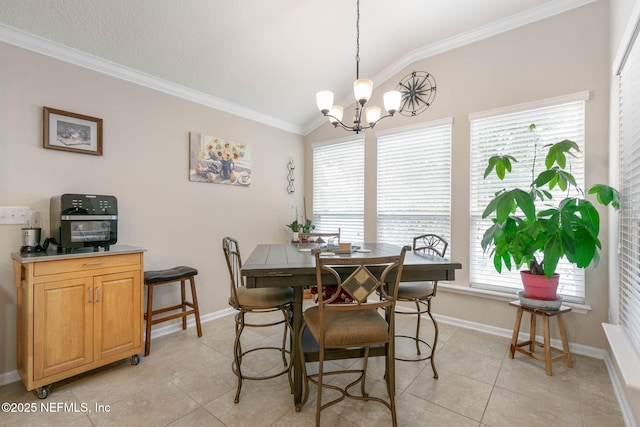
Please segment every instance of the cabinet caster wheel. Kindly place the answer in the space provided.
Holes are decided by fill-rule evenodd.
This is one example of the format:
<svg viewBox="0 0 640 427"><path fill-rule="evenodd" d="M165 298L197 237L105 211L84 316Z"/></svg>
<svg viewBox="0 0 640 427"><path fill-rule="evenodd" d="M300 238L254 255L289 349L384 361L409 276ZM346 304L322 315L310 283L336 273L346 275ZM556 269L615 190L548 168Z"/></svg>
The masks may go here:
<svg viewBox="0 0 640 427"><path fill-rule="evenodd" d="M47 385L47 386L40 387L35 390L34 391L35 395L40 399L44 399L48 397L50 390L51 385Z"/></svg>
<svg viewBox="0 0 640 427"><path fill-rule="evenodd" d="M139 364L141 360L140 356L137 354L130 356L129 360L131 365L135 365L134 366Z"/></svg>

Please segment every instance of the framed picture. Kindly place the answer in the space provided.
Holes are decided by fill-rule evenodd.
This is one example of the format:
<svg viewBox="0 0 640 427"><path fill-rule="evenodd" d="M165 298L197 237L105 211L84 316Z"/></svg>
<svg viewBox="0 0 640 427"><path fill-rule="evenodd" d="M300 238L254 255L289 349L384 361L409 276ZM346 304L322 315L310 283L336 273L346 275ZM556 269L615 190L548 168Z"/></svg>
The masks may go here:
<svg viewBox="0 0 640 427"><path fill-rule="evenodd" d="M44 107L43 128L43 148L74 152L101 156L103 154L102 131L102 119Z"/></svg>
<svg viewBox="0 0 640 427"><path fill-rule="evenodd" d="M190 132L190 172L189 177L190 181L222 184L248 187L251 183L251 150L248 144L232 141L217 137L205 135L197 132Z"/></svg>

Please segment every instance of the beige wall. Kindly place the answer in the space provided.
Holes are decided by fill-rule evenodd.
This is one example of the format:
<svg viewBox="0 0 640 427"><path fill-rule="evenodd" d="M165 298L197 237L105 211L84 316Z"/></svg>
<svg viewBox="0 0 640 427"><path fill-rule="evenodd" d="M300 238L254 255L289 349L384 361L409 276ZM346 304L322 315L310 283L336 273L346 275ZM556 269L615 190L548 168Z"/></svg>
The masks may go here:
<svg viewBox="0 0 640 427"><path fill-rule="evenodd" d="M147 247L145 262L148 270L187 264L199 269L197 281L201 313L205 314L228 307L228 276L221 249L221 238L227 235L238 237L246 257L257 243L286 241L289 237L284 225L292 220L290 205L302 205L303 176L298 172L303 164L303 146L302 137L224 113L146 88L0 43L0 206L29 206L40 211L43 219L43 237L49 235L49 200L51 196L66 193L111 194L118 198L120 219L118 243ZM250 144L252 151L252 185L246 188L188 181L190 130ZM98 117L104 119L104 153L103 157L42 149L42 106ZM0 376L15 370L15 310L16 296L10 253L20 250L21 242L20 225L0 225ZM297 192L292 196L287 193L287 162L291 155L300 168L296 170ZM159 301L167 300L173 292L162 292Z"/></svg>
<svg viewBox="0 0 640 427"><path fill-rule="evenodd" d="M608 2L601 1L482 41L422 60L409 66L387 83L376 85L374 102L381 106L380 96L409 72L416 70L428 71L435 76L438 89L434 104L425 112L415 118L395 117L379 123L379 130L410 125L453 116L452 176L452 236L450 257L462 263L463 269L456 273L455 286L468 287L469 243L469 113L476 112L589 90L591 97L586 104L586 156L587 185L608 181L609 48ZM574 343L603 348L606 342L600 323L607 319L608 300L607 281L608 268L607 259L608 249L606 243L598 269L587 269L587 303L593 309L587 314L570 313L567 317L569 339ZM455 293L440 292L433 308L438 314L508 329L513 328L514 311L505 301ZM311 160L310 145L315 142L343 137L344 132L325 125L307 136L307 162ZM365 190L366 208L375 213L375 185L368 185ZM367 132L367 150L375 152L375 132ZM366 240L375 240L375 226L370 222L366 227ZM375 162L367 162L367 180L375 179ZM310 175L312 168L308 162L306 194L311 201ZM607 230L605 226L600 240L608 242ZM602 210L602 222L607 225L607 212ZM366 217L373 221L374 215Z"/></svg>

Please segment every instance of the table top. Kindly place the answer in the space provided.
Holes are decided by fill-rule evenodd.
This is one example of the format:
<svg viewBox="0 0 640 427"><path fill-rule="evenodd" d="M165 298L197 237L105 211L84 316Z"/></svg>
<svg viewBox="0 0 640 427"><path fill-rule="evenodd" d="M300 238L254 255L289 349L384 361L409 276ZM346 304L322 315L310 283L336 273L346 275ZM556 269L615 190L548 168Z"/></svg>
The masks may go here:
<svg viewBox="0 0 640 427"><path fill-rule="evenodd" d="M102 247L98 252L94 251L92 247L75 249L72 253L59 253L51 250L42 252L26 253L22 254L17 252L11 254L11 258L22 263L27 263L49 261L62 259L66 259L86 257L117 255L131 253L146 252L146 248L124 245L112 245L108 251L105 251Z"/></svg>
<svg viewBox="0 0 640 427"><path fill-rule="evenodd" d="M271 277L310 276L315 276L315 256L311 252L298 250L298 244L261 244L256 247L248 258L243 263L242 274L249 278ZM408 251L405 256L402 281L425 280L453 280L455 270L463 267L457 262L431 255L424 255ZM382 243L367 243L359 245L365 252L353 252L349 254L339 254L334 257L352 257L363 258L398 255L401 250L400 246Z"/></svg>

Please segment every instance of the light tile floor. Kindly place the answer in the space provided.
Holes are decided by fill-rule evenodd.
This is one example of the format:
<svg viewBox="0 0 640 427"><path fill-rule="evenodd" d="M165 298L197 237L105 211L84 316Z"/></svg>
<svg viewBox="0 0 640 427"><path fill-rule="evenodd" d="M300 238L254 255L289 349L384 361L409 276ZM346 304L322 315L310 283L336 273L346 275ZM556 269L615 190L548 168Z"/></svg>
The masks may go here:
<svg viewBox="0 0 640 427"><path fill-rule="evenodd" d="M0 426L243 426L314 426L316 388L312 386L310 399L301 412L295 412L286 376L266 381L245 381L238 405L233 403L237 381L231 370L234 328L232 315L203 324L203 337L197 338L194 328L154 339L151 346L151 354L134 367L127 360L54 384L47 399L39 400L19 382L0 387L0 402L35 405L37 411L29 413L0 413ZM518 353L514 360L508 358L509 339L441 323L436 363L440 378L435 380L429 362L396 362L398 425L406 426L625 426L603 361L573 354L573 369L560 362L553 363L553 377L546 376L543 364ZM390 416L386 408L376 402L363 402L346 399L322 412L322 426L390 426ZM386 398L381 360L372 358L369 369L368 392ZM281 331L271 328L263 331L245 330L246 342L277 342ZM266 372L278 363L279 356L246 359L247 370ZM397 316L398 331L411 333L415 317ZM408 354L415 348L408 340L398 340L398 352ZM424 322L425 335L432 331L428 322ZM340 361L343 366L359 361ZM347 383L347 379L335 378L341 384Z"/></svg>

